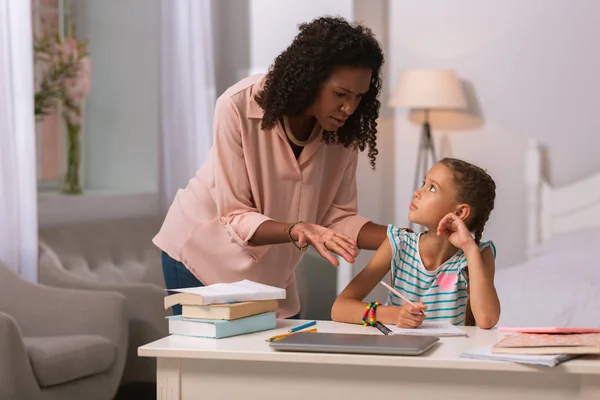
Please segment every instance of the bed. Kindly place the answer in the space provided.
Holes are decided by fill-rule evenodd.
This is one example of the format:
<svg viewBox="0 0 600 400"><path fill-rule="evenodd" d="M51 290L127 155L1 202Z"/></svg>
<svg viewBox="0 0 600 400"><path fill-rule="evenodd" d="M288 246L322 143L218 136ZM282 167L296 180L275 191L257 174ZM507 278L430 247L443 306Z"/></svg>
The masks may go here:
<svg viewBox="0 0 600 400"><path fill-rule="evenodd" d="M553 187L544 176L545 159L540 144L532 140L525 156L525 178L527 190L527 261L507 268L498 268L496 275L496 284L502 307L502 314L498 326L573 326L600 327L600 258L597 254L597 249L600 245L600 173L562 187Z"/></svg>

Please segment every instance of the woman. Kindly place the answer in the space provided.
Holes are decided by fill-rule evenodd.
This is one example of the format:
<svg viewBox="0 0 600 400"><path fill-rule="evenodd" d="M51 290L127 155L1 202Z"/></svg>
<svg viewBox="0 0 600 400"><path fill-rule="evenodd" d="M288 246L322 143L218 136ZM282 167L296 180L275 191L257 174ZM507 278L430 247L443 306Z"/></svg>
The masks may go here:
<svg viewBox="0 0 600 400"><path fill-rule="evenodd" d="M163 271L167 289L196 286L247 279L287 289L287 298L280 302L279 318L298 317L299 305L294 270L309 244L336 267L338 263L332 252L353 264L358 248L376 250L386 237L386 228L357 215L357 198L356 175L358 152L368 148L371 165L375 168L377 119L380 103L377 99L381 88L382 49L369 29L359 25L351 25L341 18L320 18L300 26L300 32L289 47L279 55L267 75L248 77L231 87L217 100L214 121L214 143L208 159L185 189L178 191L160 231L152 241L163 251ZM182 310L176 306L174 313L179 314Z"/></svg>

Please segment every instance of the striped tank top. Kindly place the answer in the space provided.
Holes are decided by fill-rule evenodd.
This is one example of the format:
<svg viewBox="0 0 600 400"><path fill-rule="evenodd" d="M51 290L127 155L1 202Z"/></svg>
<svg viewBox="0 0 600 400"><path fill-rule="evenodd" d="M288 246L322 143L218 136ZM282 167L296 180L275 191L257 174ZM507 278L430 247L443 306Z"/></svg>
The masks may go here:
<svg viewBox="0 0 600 400"><path fill-rule="evenodd" d="M466 257L461 249L434 271L426 270L421 260L418 243L421 232L410 232L389 224L388 229L388 236L392 249L391 275L392 285L410 300L416 302L420 301L426 305L427 320L434 320L445 321L455 325L463 325L465 321L466 302L468 298L466 273L465 268L467 264ZM388 305L401 306L404 302L397 296L391 293L388 296ZM490 246L495 259L496 255L496 249L492 241L481 242L479 246L480 250Z"/></svg>

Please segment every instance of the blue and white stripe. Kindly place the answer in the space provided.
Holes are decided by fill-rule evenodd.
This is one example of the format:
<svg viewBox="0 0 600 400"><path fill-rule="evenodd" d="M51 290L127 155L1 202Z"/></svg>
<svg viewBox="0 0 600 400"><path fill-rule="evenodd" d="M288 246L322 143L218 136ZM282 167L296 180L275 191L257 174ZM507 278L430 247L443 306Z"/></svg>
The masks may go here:
<svg viewBox="0 0 600 400"><path fill-rule="evenodd" d="M416 302L422 302L429 307L426 311L428 316L427 320L443 320L456 325L464 325L467 299L468 299L467 282L464 271L467 264L465 254L460 250L449 259L433 271L426 270L421 260L418 243L421 233L415 233L389 225L388 230L388 238L392 247L393 256L391 266L392 285L410 300ZM453 286L443 291L438 284L438 279L441 274L453 274L457 275L456 281ZM404 304L400 298L390 293L388 299L388 304L398 306ZM491 248L495 258L496 254L495 245L490 241L479 243L482 251L486 246Z"/></svg>

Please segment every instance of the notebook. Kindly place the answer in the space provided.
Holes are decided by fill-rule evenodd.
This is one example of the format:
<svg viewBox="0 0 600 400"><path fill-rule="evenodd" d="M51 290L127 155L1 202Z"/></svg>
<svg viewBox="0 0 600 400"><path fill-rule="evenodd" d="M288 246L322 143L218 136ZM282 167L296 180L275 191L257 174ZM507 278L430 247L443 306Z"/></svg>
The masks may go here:
<svg viewBox="0 0 600 400"><path fill-rule="evenodd" d="M431 348L440 340L436 337L432 337L401 335L397 336L387 335L349 334L318 332L314 333L300 332L270 343L270 347L276 350L282 351L305 352L334 353L373 354L384 355L418 355L422 354Z"/></svg>
<svg viewBox="0 0 600 400"><path fill-rule="evenodd" d="M564 354L552 355L534 355L512 354L496 354L492 353L492 345L463 352L460 356L462 358L508 362L549 367L553 367L578 356L575 355L568 355Z"/></svg>
<svg viewBox="0 0 600 400"><path fill-rule="evenodd" d="M186 304L201 305L230 303L248 301L271 300L278 300L286 298L286 290L284 289L255 282L248 280L243 280L238 282L228 283L220 283L207 286L199 287L176 289L169 289L178 293L166 296L164 300L165 310L177 304Z"/></svg>
<svg viewBox="0 0 600 400"><path fill-rule="evenodd" d="M492 353L527 354L600 354L600 333L550 334L539 334L517 333L506 336L492 347Z"/></svg>
<svg viewBox="0 0 600 400"><path fill-rule="evenodd" d="M384 325L396 335L406 335L427 336L448 337L467 336L466 332L450 323L438 321L423 321L423 323L417 328L410 329L400 328L394 325Z"/></svg>
<svg viewBox="0 0 600 400"><path fill-rule="evenodd" d="M166 317L169 319L169 333L173 335L213 338L217 339L272 329L276 328L276 312L270 312L229 321L225 320L186 319L179 315Z"/></svg>

